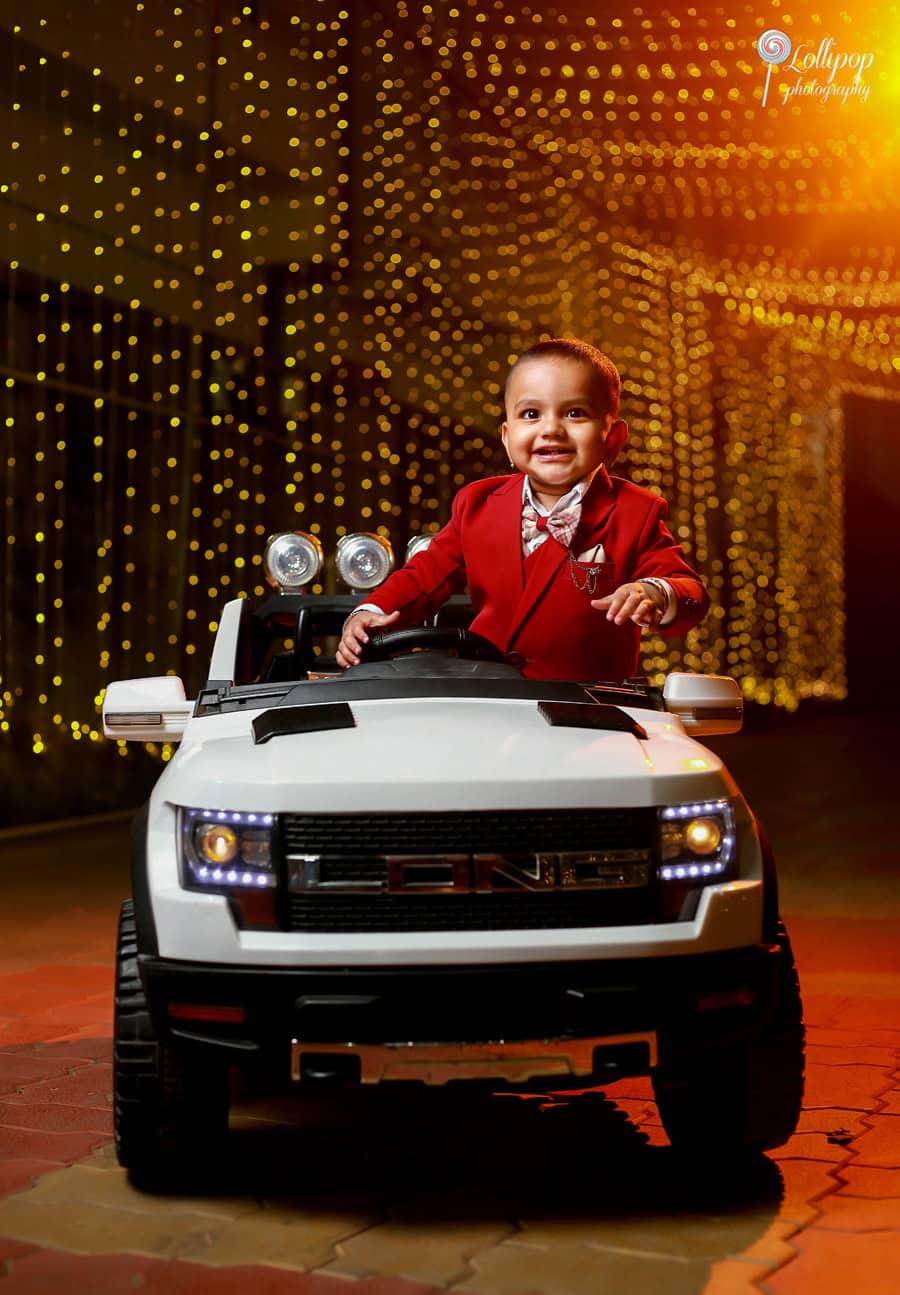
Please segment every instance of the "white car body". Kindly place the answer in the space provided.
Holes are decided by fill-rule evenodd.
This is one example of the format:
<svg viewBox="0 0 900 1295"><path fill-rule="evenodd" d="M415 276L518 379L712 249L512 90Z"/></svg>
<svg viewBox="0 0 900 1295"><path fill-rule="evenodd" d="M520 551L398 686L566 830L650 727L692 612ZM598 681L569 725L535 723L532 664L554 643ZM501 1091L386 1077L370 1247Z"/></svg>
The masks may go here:
<svg viewBox="0 0 900 1295"><path fill-rule="evenodd" d="M679 714L623 708L648 734L641 742L627 733L548 727L532 699L393 698L353 702L354 728L286 736L256 746L251 723L270 703L250 698L240 712L199 716L173 676L111 683L103 707L107 736L179 738L180 745L154 789L149 806L147 862L161 957L251 966L340 965L543 961L592 957L668 956L679 951L714 952L759 942L763 915L763 868L753 819L722 761L688 734ZM180 807L259 814L454 811L670 806L730 800L735 810L737 867L729 881L705 887L696 913L688 921L635 927L477 932L278 933L236 930L225 897L184 890L176 847ZM734 731L740 724L740 701L732 682L717 676L679 676L675 697L688 700L689 723L701 724L703 703L731 706L732 718L704 725L704 731ZM234 677L243 600L232 600L223 611L212 653L210 679ZM152 705L160 706L160 727L136 723ZM321 681L321 701L328 703L332 680ZM115 723L130 709L132 716L127 726ZM423 734L439 734L438 741L423 741Z"/></svg>
<svg viewBox="0 0 900 1295"><path fill-rule="evenodd" d="M250 726L258 711L190 719L179 748L156 785L150 804L148 864L161 956L239 965L343 965L489 962L670 955L680 951L709 952L745 946L761 939L763 877L759 844L750 814L721 760L688 736L678 718L661 712L628 711L647 730L648 740L640 742L628 734L552 728L544 722L533 701L432 699L354 702L355 728L280 737L255 748ZM328 934L237 931L224 896L199 894L182 888L177 850L177 813L180 806L263 814L318 812L348 813L459 810L662 806L724 799L732 799L736 812L738 875L724 884L706 886L695 917L683 923L553 931L393 932ZM426 733L440 734L440 742L423 742Z"/></svg>
<svg viewBox="0 0 900 1295"><path fill-rule="evenodd" d="M597 685L524 679L495 646L463 629L427 627L371 638L372 661L345 672L322 670L310 636L333 634L352 602L301 596L274 598L252 613L238 600L223 609L207 684L191 702L174 676L111 683L103 704L107 736L177 743L133 835L133 898L123 906L116 965L115 1126L120 1162L138 1172L157 1166L167 1145L178 1152L227 1130L228 1068L250 1066L278 1082L368 1084L397 1080L588 1087L620 1074L651 1074L666 1130L681 1143L702 1123L711 1145L764 1148L782 1143L796 1124L802 1086L803 1042L799 994L789 942L778 918L774 862L758 824L722 761L696 738L739 729L743 705L734 680L674 673L661 691L639 681ZM742 1094L737 1119L724 1102L729 1084ZM384 659L411 646L423 654Z"/></svg>

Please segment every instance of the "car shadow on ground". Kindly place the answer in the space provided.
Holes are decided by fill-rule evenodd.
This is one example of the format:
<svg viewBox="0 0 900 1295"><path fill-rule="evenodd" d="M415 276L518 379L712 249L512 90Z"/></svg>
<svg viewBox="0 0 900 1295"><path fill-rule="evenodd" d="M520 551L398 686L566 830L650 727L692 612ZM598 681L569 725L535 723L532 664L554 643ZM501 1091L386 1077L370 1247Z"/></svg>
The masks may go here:
<svg viewBox="0 0 900 1295"><path fill-rule="evenodd" d="M491 1217L594 1221L729 1218L718 1257L738 1253L753 1243L776 1217L783 1195L783 1179L777 1164L761 1155L714 1163L658 1145L599 1089L575 1094L478 1096L415 1090L405 1093L325 1091L306 1100L301 1114L289 1099L239 1105L234 1112L226 1159L194 1186L206 1194L248 1194L301 1208L341 1208L443 1221ZM714 1249L719 1245L710 1234L706 1243Z"/></svg>

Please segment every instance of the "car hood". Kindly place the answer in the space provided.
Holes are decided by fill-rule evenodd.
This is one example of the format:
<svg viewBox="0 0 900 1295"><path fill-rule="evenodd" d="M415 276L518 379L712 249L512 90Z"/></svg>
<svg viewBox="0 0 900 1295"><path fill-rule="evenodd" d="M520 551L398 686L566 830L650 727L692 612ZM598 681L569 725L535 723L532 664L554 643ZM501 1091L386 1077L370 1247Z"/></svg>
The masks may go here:
<svg viewBox="0 0 900 1295"><path fill-rule="evenodd" d="M686 735L678 719L664 713L634 709L625 712L646 729L646 740L627 732L550 726L532 700L390 699L352 703L354 727L290 734L255 744L249 715L245 712L191 719L182 745L160 779L160 792L173 803L204 808L270 812L370 812L626 806L647 806L735 795L738 789L717 756Z"/></svg>

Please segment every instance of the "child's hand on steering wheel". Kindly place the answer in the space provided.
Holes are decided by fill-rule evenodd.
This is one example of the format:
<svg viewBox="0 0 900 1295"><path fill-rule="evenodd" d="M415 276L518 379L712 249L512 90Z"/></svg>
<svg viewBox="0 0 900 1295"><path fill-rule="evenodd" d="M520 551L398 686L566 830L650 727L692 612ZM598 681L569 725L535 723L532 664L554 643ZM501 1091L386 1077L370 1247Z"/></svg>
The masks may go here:
<svg viewBox="0 0 900 1295"><path fill-rule="evenodd" d="M367 630L393 624L399 617L398 611L388 614L378 613L368 609L351 613L344 623L341 640L336 653L337 664L343 669L360 663L362 646L369 641Z"/></svg>

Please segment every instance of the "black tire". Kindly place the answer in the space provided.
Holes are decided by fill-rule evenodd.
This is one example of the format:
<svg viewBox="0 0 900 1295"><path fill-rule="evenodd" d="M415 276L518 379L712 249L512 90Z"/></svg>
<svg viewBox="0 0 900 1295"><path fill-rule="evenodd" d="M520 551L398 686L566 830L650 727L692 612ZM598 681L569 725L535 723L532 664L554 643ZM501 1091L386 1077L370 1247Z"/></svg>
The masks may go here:
<svg viewBox="0 0 900 1295"><path fill-rule="evenodd" d="M652 1077L654 1092L663 1126L674 1149L716 1157L769 1150L784 1144L795 1131L802 1103L804 1067L804 1036L800 988L789 938L782 922L777 931L781 952L779 980L772 1015L750 1037L738 1043L709 1048L662 1066Z"/></svg>
<svg viewBox="0 0 900 1295"><path fill-rule="evenodd" d="M118 1162L130 1171L135 1181L164 1186L172 1176L193 1175L220 1150L228 1127L228 1067L161 1040L155 1033L138 968L138 951L133 900L128 900L121 906L116 959L114 1042L114 1132Z"/></svg>

